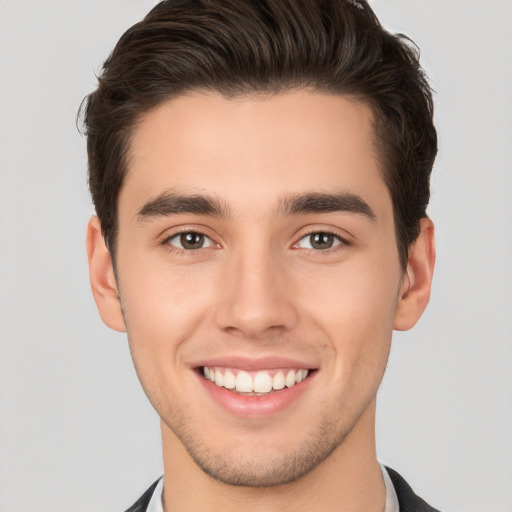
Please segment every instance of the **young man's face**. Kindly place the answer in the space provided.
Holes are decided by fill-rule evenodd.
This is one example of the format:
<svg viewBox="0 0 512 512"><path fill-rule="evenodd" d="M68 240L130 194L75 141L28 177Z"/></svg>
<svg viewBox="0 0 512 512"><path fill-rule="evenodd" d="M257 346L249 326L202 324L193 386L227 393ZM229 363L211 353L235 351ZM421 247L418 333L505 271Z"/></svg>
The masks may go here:
<svg viewBox="0 0 512 512"><path fill-rule="evenodd" d="M223 482L246 485L272 485L297 479L322 463L333 452L371 435L374 419L374 399L387 362L393 326L408 329L418 318L425 305L408 302L415 267L404 273L399 263L390 195L385 185L374 145L371 112L364 104L338 96L301 91L262 98L227 99L217 94L189 94L157 107L143 118L132 140L127 176L119 196L119 233L116 252L119 295L123 314L113 298L96 298L105 321L114 328L127 330L134 363L145 391L163 420L164 445L178 453L182 445L202 469ZM422 237L430 237L430 225L422 224Z"/></svg>

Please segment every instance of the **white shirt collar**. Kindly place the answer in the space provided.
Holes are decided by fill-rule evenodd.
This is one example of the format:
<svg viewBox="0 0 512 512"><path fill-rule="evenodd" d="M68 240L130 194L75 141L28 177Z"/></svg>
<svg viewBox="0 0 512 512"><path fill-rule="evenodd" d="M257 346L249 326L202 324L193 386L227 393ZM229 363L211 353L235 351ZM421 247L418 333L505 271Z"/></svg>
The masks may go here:
<svg viewBox="0 0 512 512"><path fill-rule="evenodd" d="M150 501L146 510L146 512L164 512L163 503L162 497L163 495L164 480L162 475L154 491Z"/></svg>
<svg viewBox="0 0 512 512"><path fill-rule="evenodd" d="M386 491L386 501L385 512L399 512L399 505L396 492L388 473L383 465L380 465ZM164 482L163 477L161 477L154 491L146 512L164 512L162 496L163 496L163 486Z"/></svg>
<svg viewBox="0 0 512 512"><path fill-rule="evenodd" d="M399 512L399 506L398 499L395 488L385 467L381 464L380 466L386 490L386 499L385 512Z"/></svg>

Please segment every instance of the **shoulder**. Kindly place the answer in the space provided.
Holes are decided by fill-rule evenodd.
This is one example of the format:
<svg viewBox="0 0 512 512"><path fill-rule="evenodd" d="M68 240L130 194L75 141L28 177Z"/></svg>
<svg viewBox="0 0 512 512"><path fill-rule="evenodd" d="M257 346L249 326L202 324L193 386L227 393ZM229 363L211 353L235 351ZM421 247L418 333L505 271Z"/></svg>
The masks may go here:
<svg viewBox="0 0 512 512"><path fill-rule="evenodd" d="M159 481L159 479L153 483L135 503L129 508L124 512L146 512L148 506L152 496Z"/></svg>
<svg viewBox="0 0 512 512"><path fill-rule="evenodd" d="M395 489L398 499L400 510L400 512L440 512L426 503L423 499L416 495L407 482L403 479L399 473L390 468L386 467L388 473Z"/></svg>

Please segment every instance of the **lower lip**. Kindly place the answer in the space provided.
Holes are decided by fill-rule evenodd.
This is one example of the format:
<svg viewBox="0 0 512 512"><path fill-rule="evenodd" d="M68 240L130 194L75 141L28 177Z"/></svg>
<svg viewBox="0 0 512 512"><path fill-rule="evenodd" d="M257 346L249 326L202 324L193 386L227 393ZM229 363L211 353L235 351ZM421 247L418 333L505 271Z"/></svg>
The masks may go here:
<svg viewBox="0 0 512 512"><path fill-rule="evenodd" d="M251 418L257 418L271 416L280 412L288 407L298 399L307 389L316 372L310 372L307 378L291 387L278 390L266 395L258 396L243 395L226 389L226 388L218 386L209 380L205 379L201 374L197 373L199 379L206 390L217 404L230 413L237 416Z"/></svg>

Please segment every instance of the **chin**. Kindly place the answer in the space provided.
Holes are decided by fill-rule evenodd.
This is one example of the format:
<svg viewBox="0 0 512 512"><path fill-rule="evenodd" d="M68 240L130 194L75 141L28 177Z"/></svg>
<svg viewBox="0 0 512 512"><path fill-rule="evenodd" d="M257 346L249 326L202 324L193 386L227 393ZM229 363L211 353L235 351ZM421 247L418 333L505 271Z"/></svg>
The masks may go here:
<svg viewBox="0 0 512 512"><path fill-rule="evenodd" d="M197 437L189 435L178 436L192 459L201 470L212 478L224 484L242 487L270 487L282 485L295 481L303 477L325 461L334 450L342 443L346 436L344 432L339 432L339 426L325 421L299 443L287 443L292 447L288 449L267 443L260 443L254 438L249 446L240 442L232 441L230 446L207 448L204 442L198 442Z"/></svg>

